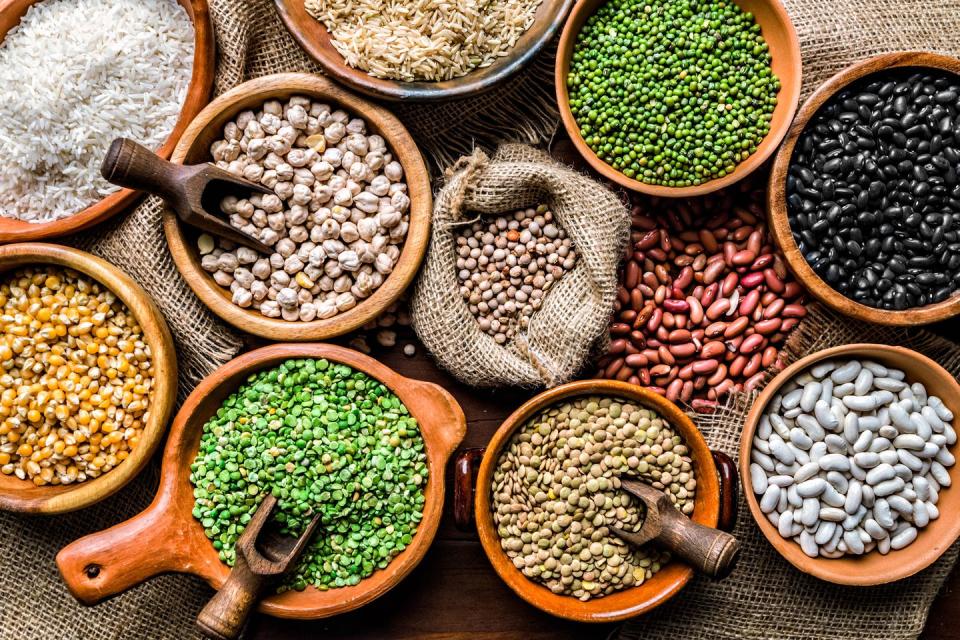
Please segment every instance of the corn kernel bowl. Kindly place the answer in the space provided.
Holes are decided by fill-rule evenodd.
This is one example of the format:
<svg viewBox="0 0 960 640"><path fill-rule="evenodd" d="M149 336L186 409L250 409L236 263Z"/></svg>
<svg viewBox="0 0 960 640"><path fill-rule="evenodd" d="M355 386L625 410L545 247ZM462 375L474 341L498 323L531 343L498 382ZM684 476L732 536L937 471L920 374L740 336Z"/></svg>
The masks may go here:
<svg viewBox="0 0 960 640"><path fill-rule="evenodd" d="M107 472L84 481L67 484L37 484L29 479L20 479L15 475L0 473L0 509L35 513L52 514L67 512L90 506L114 493L134 477L145 465L163 437L176 394L176 361L172 337L162 315L148 294L130 277L108 262L82 251L57 245L38 243L20 243L0 247L0 273L22 268L47 265L70 269L92 278L116 295L140 326L144 338L150 349L153 367L153 387L149 392L148 409L145 414L139 440L129 451L128 455ZM5 427L6 416L16 417L17 399L4 398L0 393L0 430ZM0 317L0 328L5 334L11 326ZM0 350L5 350L5 341Z"/></svg>

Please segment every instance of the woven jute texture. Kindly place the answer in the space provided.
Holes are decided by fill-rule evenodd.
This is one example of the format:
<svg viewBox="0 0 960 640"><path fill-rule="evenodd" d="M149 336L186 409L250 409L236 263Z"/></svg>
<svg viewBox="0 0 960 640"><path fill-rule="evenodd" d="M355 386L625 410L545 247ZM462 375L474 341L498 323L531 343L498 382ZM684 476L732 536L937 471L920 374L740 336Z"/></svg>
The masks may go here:
<svg viewBox="0 0 960 640"><path fill-rule="evenodd" d="M908 579L884 586L861 588L835 586L794 570L768 543L753 520L741 492L739 499L739 518L734 533L742 545L740 559L734 573L719 583L698 576L672 600L646 616L626 623L619 633L620 640L773 640L898 640L916 637L922 631L931 603L956 561L960 544L955 544L929 568ZM914 349L937 361L954 376L960 376L960 346L923 330L884 328L851 321L817 303L810 307L808 317L789 338L782 355L786 365L817 350L839 345L860 342L900 345ZM719 449L737 459L740 431L745 417L758 392L733 396L724 408L714 413L694 415L694 421L712 449Z"/></svg>
<svg viewBox="0 0 960 640"><path fill-rule="evenodd" d="M605 334L617 288L617 267L628 236L629 214L625 204L601 184L552 160L548 155L527 145L502 145L491 159L479 150L455 163L435 200L430 245L411 300L412 321L418 336L440 365L467 384L480 387L518 386L525 387L550 387L570 380L584 364L592 345ZM542 204L547 205L578 251L576 266L553 284L527 326L502 346L480 328L461 294L457 275L455 238L461 229L479 219Z"/></svg>

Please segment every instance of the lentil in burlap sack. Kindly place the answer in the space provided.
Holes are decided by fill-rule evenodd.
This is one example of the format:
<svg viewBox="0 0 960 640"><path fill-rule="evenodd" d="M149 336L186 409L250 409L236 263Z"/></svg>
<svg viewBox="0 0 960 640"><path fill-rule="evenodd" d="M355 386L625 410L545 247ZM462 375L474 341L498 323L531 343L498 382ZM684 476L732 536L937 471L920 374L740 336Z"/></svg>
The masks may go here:
<svg viewBox="0 0 960 640"><path fill-rule="evenodd" d="M601 184L555 161L542 152L524 145L503 145L491 159L478 149L472 156L461 158L450 171L435 200L430 245L411 300L412 323L420 339L442 367L469 385L480 387L516 386L527 387L551 387L570 380L583 365L596 341L604 338L617 288L617 268L628 236L629 214L625 204ZM544 298L542 306L531 316L527 327L503 346L481 330L461 294L457 277L455 239L459 228L481 216L507 213L542 204L548 205L558 223L566 232L579 256L575 266L552 285Z"/></svg>

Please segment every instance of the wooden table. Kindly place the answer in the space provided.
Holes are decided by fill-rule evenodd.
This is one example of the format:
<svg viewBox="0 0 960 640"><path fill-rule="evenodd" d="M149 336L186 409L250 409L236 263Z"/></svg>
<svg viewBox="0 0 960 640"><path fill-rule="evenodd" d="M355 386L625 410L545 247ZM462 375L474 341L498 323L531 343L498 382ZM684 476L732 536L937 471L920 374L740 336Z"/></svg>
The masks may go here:
<svg viewBox="0 0 960 640"><path fill-rule="evenodd" d="M528 605L512 593L493 571L475 535L460 532L453 525L451 513L451 494L448 490L445 514L433 546L419 567L397 587L380 599L358 611L326 620L311 622L284 621L262 616L255 616L246 637L257 640L304 640L318 638L326 640L455 640L604 640L615 627L578 624L554 618ZM404 375L439 383L452 392L460 403L468 419L468 432L462 447L483 447L504 418L531 394L517 391L481 391L465 387L437 368L418 345L418 354L411 358L403 355L400 346L408 341L401 338L398 346L388 350L376 350L373 355ZM954 571L932 611L922 640L960 640L960 627L954 620L960 612L960 572ZM957 336L959 324L948 328Z"/></svg>

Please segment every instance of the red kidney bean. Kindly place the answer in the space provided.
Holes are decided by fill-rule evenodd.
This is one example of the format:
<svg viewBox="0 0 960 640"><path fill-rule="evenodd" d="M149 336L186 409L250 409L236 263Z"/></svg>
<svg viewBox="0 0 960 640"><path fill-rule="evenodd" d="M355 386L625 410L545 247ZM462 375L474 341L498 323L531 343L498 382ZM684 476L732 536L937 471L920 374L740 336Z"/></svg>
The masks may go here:
<svg viewBox="0 0 960 640"><path fill-rule="evenodd" d="M765 308L763 315L764 319L769 319L779 317L785 305L784 301L781 299L776 299Z"/></svg>
<svg viewBox="0 0 960 640"><path fill-rule="evenodd" d="M660 241L660 234L658 230L650 230L642 237L640 241L636 243L636 248L642 250L652 249L658 245Z"/></svg>
<svg viewBox="0 0 960 640"><path fill-rule="evenodd" d="M659 363L659 354L657 349L648 348L641 351L642 355L646 357L649 362L655 363Z"/></svg>
<svg viewBox="0 0 960 640"><path fill-rule="evenodd" d="M625 361L628 366L635 368L644 367L648 365L648 360L646 356L641 353L637 353L626 356Z"/></svg>
<svg viewBox="0 0 960 640"><path fill-rule="evenodd" d="M746 365L748 361L747 357L744 355L737 355L732 361L728 367L728 373L730 376L739 377L742 373L743 369Z"/></svg>
<svg viewBox="0 0 960 640"><path fill-rule="evenodd" d="M700 300L695 296L688 296L686 300L690 308L689 313L690 320L695 326L701 323L704 317L704 311Z"/></svg>
<svg viewBox="0 0 960 640"><path fill-rule="evenodd" d="M740 282L744 288L757 290L753 289L766 281L762 272L752 272L745 275L740 279Z"/></svg>
<svg viewBox="0 0 960 640"><path fill-rule="evenodd" d="M783 333L787 333L795 327L799 322L800 318L787 318L782 324L780 330Z"/></svg>
<svg viewBox="0 0 960 640"><path fill-rule="evenodd" d="M611 341L608 353L614 355L618 354L624 351L627 345L627 341L621 338L616 340Z"/></svg>
<svg viewBox="0 0 960 640"><path fill-rule="evenodd" d="M793 300L802 294L803 290L799 283L793 281L785 283L782 294L785 299Z"/></svg>
<svg viewBox="0 0 960 640"><path fill-rule="evenodd" d="M686 329L688 319L687 316L681 315L674 316L675 327L678 329Z"/></svg>
<svg viewBox="0 0 960 640"><path fill-rule="evenodd" d="M691 381L685 381L682 388L680 395L680 400L685 403L689 402L691 400L694 390L694 383Z"/></svg>
<svg viewBox="0 0 960 640"><path fill-rule="evenodd" d="M675 364L676 360L674 356L670 350L665 346L661 345L658 349L658 353L660 362L669 365Z"/></svg>
<svg viewBox="0 0 960 640"><path fill-rule="evenodd" d="M659 308L655 308L646 324L646 328L648 332L655 332L659 327L662 321L663 315L663 311Z"/></svg>
<svg viewBox="0 0 960 640"><path fill-rule="evenodd" d="M729 338L734 338L738 336L746 330L750 323L750 319L745 316L741 316L727 325L727 326L723 333L724 337Z"/></svg>
<svg viewBox="0 0 960 640"><path fill-rule="evenodd" d="M717 321L710 324L705 328L704 333L705 337L709 338L713 338L721 336L726 328L727 323L721 321Z"/></svg>
<svg viewBox="0 0 960 640"><path fill-rule="evenodd" d="M692 369L692 363L684 366L685 367L680 368L677 374L679 379L684 380L692 380L694 376L693 367Z"/></svg>
<svg viewBox="0 0 960 640"><path fill-rule="evenodd" d="M690 365L694 373L701 375L708 375L717 370L719 363L717 360L711 358L709 359L699 360L694 362Z"/></svg>
<svg viewBox="0 0 960 640"><path fill-rule="evenodd" d="M697 350L695 345L692 343L686 343L684 344L680 344L670 345L668 349L671 354L678 358L688 358L694 356Z"/></svg>
<svg viewBox="0 0 960 640"><path fill-rule="evenodd" d="M764 254L757 257L755 261L750 265L749 270L754 271L760 270L769 266L773 264L774 258L772 254L768 253L764 253Z"/></svg>
<svg viewBox="0 0 960 640"><path fill-rule="evenodd" d="M789 304L784 307L781 315L785 318L803 318L806 314L806 309L802 305L796 304Z"/></svg>
<svg viewBox="0 0 960 640"><path fill-rule="evenodd" d="M728 311L730 307L730 301L725 298L721 298L712 303L706 311L706 317L712 321L716 320Z"/></svg>
<svg viewBox="0 0 960 640"><path fill-rule="evenodd" d="M640 352L639 349L631 342L627 342L624 353L628 355L636 354Z"/></svg>
<svg viewBox="0 0 960 640"><path fill-rule="evenodd" d="M750 391L758 387L763 381L766 375L764 372L760 372L751 377L744 383L743 387L745 391Z"/></svg>
<svg viewBox="0 0 960 640"><path fill-rule="evenodd" d="M692 337L690 332L684 329L675 329L668 334L668 342L673 344L686 343L690 342Z"/></svg>
<svg viewBox="0 0 960 640"><path fill-rule="evenodd" d="M754 289L747 294L746 296L742 297L736 312L744 316L750 316L758 306L760 299L760 294L759 290Z"/></svg>
<svg viewBox="0 0 960 640"><path fill-rule="evenodd" d="M747 249L749 250L741 250L736 252L731 258L730 262L736 266L745 266L753 263L757 256L756 251Z"/></svg>
<svg viewBox="0 0 960 640"><path fill-rule="evenodd" d="M774 292L779 294L782 293L785 287L781 279L771 267L763 270L764 281L769 289Z"/></svg>
<svg viewBox="0 0 960 640"><path fill-rule="evenodd" d="M657 331L655 335L658 340L664 343L668 341L670 327L667 326L673 324L672 317L665 315L663 324Z"/></svg>
<svg viewBox="0 0 960 640"><path fill-rule="evenodd" d="M685 266L673 284L675 288L681 291L689 286L693 281L694 272L691 266Z"/></svg>
<svg viewBox="0 0 960 640"><path fill-rule="evenodd" d="M663 300L663 308L668 311L676 313L684 313L689 311L689 304L684 300L671 300Z"/></svg>
<svg viewBox="0 0 960 640"><path fill-rule="evenodd" d="M721 287L721 292L723 296L728 297L734 293L739 282L739 277L737 273L731 272L723 279Z"/></svg>
<svg viewBox="0 0 960 640"><path fill-rule="evenodd" d="M635 289L640 280L641 274L641 270L640 265L631 259L627 264L625 271L624 284L625 287L632 290Z"/></svg>
<svg viewBox="0 0 960 640"><path fill-rule="evenodd" d="M629 367L625 366L616 374L616 379L625 382L630 376L634 375L632 370Z"/></svg>
<svg viewBox="0 0 960 640"><path fill-rule="evenodd" d="M778 354L778 350L771 345L766 347L762 353L762 357L761 364L763 368L767 368L771 366L777 360Z"/></svg>
<svg viewBox="0 0 960 640"><path fill-rule="evenodd" d="M754 330L761 335L769 335L779 330L782 322L780 318L772 318L770 319L763 320L754 324Z"/></svg>
<svg viewBox="0 0 960 640"><path fill-rule="evenodd" d="M716 397L722 396L732 389L734 385L733 381L728 378L724 380L714 387L713 390L715 393Z"/></svg>
<svg viewBox="0 0 960 640"><path fill-rule="evenodd" d="M667 387L666 392L666 396L668 400L674 401L678 400L683 386L683 381L679 379L674 379Z"/></svg>
<svg viewBox="0 0 960 640"><path fill-rule="evenodd" d="M647 344L647 339L643 332L636 330L630 331L630 336L631 342L639 348L643 348Z"/></svg>
<svg viewBox="0 0 960 640"><path fill-rule="evenodd" d="M615 323L610 326L610 333L613 335L621 335L628 334L631 329L630 325L623 323Z"/></svg>
<svg viewBox="0 0 960 640"><path fill-rule="evenodd" d="M728 369L727 365L720 363L715 372L707 378L707 385L714 386L727 377L728 373Z"/></svg>
<svg viewBox="0 0 960 640"><path fill-rule="evenodd" d="M642 293L637 289L631 290L630 299L630 305L633 310L638 311L642 308L644 303Z"/></svg>
<svg viewBox="0 0 960 640"><path fill-rule="evenodd" d="M756 374L760 369L762 362L762 353L755 353L748 361L743 370L742 375L744 377L750 377Z"/></svg>
<svg viewBox="0 0 960 640"><path fill-rule="evenodd" d="M703 272L703 283L709 285L714 284L724 271L726 267L725 263L721 261L717 261L707 265Z"/></svg>
<svg viewBox="0 0 960 640"><path fill-rule="evenodd" d="M649 371L645 369L641 369L637 374L640 380L641 384L645 386L650 385L652 381Z"/></svg>
<svg viewBox="0 0 960 640"><path fill-rule="evenodd" d="M637 375L633 375L626 381L630 384L632 384L637 386L641 386L641 382L639 377Z"/></svg>
<svg viewBox="0 0 960 640"><path fill-rule="evenodd" d="M769 305L775 301L775 300L779 299L777 295L772 292L768 291L762 294L760 300L760 304L765 307Z"/></svg>
<svg viewBox="0 0 960 640"><path fill-rule="evenodd" d="M723 342L719 341L709 341L703 345L700 352L700 356L706 359L711 359L719 357L726 353L726 348Z"/></svg>
<svg viewBox="0 0 960 640"><path fill-rule="evenodd" d="M661 376L665 375L670 372L671 366L667 364L659 364L654 366L649 369L649 373L653 376Z"/></svg>
<svg viewBox="0 0 960 640"><path fill-rule="evenodd" d="M764 336L755 333L755 334L746 337L741 344L739 350L741 354L749 355L758 349L764 344L765 340Z"/></svg>
<svg viewBox="0 0 960 640"><path fill-rule="evenodd" d="M621 369L624 365L624 360L621 358L617 358L609 363L604 371L603 377L610 379L614 377Z"/></svg>

